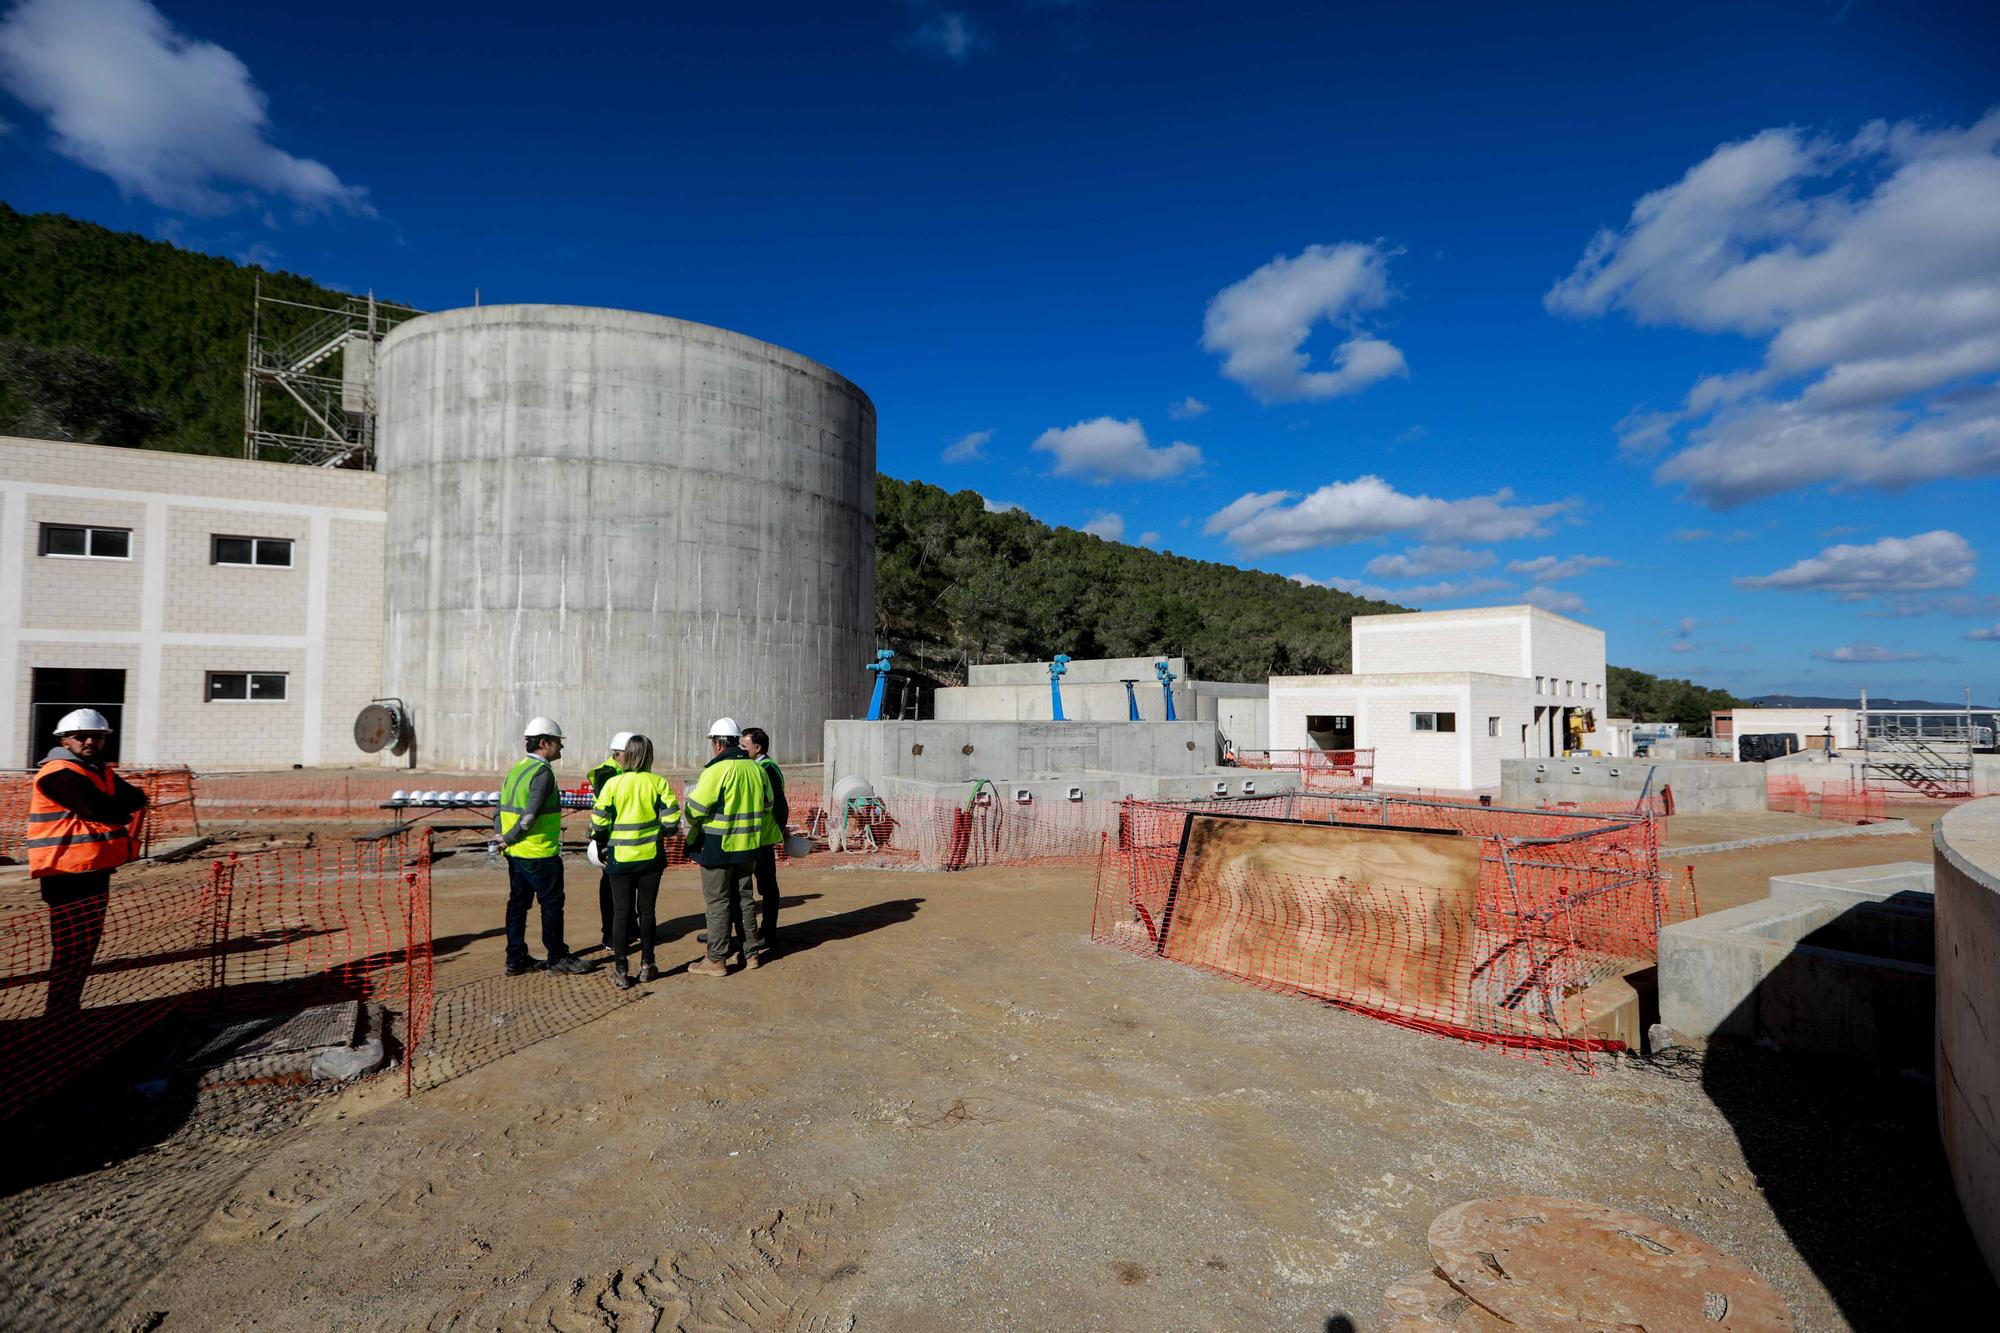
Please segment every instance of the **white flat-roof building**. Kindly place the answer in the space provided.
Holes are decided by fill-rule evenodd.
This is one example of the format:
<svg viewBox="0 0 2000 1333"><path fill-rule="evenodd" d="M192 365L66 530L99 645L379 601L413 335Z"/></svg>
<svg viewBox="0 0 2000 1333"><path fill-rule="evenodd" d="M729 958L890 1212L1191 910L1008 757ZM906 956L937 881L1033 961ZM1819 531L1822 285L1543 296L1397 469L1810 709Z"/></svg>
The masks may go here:
<svg viewBox="0 0 2000 1333"><path fill-rule="evenodd" d="M1592 748L1607 748L1616 731L1600 730L1606 720L1604 635L1601 630L1538 608L1518 605L1467 610L1356 616L1352 628L1353 674L1274 677L1271 681L1271 749L1375 750L1375 779L1380 785L1471 790L1498 786L1502 758L1557 756L1570 749L1573 718Z"/></svg>

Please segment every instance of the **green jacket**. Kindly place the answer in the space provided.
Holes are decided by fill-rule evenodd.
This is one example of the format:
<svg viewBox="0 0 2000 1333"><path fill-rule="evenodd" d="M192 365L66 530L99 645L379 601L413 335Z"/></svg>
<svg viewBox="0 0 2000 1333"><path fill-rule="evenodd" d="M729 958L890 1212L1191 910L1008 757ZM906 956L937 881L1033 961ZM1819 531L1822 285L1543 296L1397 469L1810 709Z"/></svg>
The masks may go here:
<svg viewBox="0 0 2000 1333"><path fill-rule="evenodd" d="M661 839L680 821L680 805L666 779L648 771L618 772L599 788L591 816L592 836L596 839L607 868L651 862L661 855Z"/></svg>
<svg viewBox="0 0 2000 1333"><path fill-rule="evenodd" d="M732 748L711 759L687 792L684 803L690 850L701 865L710 867L753 862L764 835L765 823L771 807L771 783L763 768L749 758L740 748Z"/></svg>
<svg viewBox="0 0 2000 1333"><path fill-rule="evenodd" d="M778 846L784 842L789 821L789 813L782 772L769 756L765 754L754 761L765 773L771 785L771 808L765 823L762 846Z"/></svg>
<svg viewBox="0 0 2000 1333"><path fill-rule="evenodd" d="M587 781L590 791L594 794L600 793L605 783L620 772L619 756L613 755L590 770L587 775Z"/></svg>
<svg viewBox="0 0 2000 1333"><path fill-rule="evenodd" d="M551 765L535 755L525 755L517 761L504 780L496 813L496 829L507 856L533 859L560 855L561 815L558 788Z"/></svg>

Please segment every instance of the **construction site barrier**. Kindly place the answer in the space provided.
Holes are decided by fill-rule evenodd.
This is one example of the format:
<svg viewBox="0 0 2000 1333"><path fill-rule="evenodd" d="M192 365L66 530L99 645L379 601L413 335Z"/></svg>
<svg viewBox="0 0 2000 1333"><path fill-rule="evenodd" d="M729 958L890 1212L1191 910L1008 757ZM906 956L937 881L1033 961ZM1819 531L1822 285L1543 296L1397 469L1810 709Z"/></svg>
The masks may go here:
<svg viewBox="0 0 2000 1333"><path fill-rule="evenodd" d="M1855 782L1828 782L1818 793L1819 806L1818 815L1821 820L1861 824L1881 821L1887 818L1887 793L1882 789Z"/></svg>
<svg viewBox="0 0 2000 1333"><path fill-rule="evenodd" d="M169 842L199 834L193 773L185 767L119 770L119 775L141 789L148 798L147 810L139 826L140 856L148 856ZM26 770L0 770L0 861L24 862L31 788L36 771Z"/></svg>
<svg viewBox="0 0 2000 1333"><path fill-rule="evenodd" d="M1368 788L1374 784L1375 749L1327 750L1308 748L1292 750L1237 750L1232 755L1235 767L1250 769L1298 771L1301 775L1301 786L1309 790L1328 790L1353 787Z"/></svg>
<svg viewBox="0 0 2000 1333"><path fill-rule="evenodd" d="M1767 809L1773 812L1813 815L1811 800L1802 778L1797 776L1782 776L1766 771Z"/></svg>
<svg viewBox="0 0 2000 1333"><path fill-rule="evenodd" d="M1357 792L1331 799L1307 795L1180 803L1127 801L1115 845L1107 840L1098 865L1092 938L1140 956L1167 958L1287 993L1303 995L1402 1025L1586 1071L1635 1038L1636 1008L1621 975L1657 961L1659 930L1696 912L1691 877L1672 882L1659 871L1657 826L1651 818L1503 808ZM1454 851L1477 862L1458 889L1398 872L1323 875L1299 868L1338 859L1255 856L1210 866L1188 858L1190 822L1204 815L1261 826L1258 834L1283 842L1285 829L1335 828L1386 835L1380 846L1416 835L1418 852L1439 852L1426 831L1452 831L1473 844Z"/></svg>
<svg viewBox="0 0 2000 1333"><path fill-rule="evenodd" d="M428 1025L434 991L431 936L431 853L428 833L413 831L369 842L273 850L204 863L146 867L114 875L110 894L61 905L16 905L0 917L0 1118L66 1084L162 1021L176 1017L209 1020L288 1012L342 1000L375 1001L399 1013L404 1075Z"/></svg>

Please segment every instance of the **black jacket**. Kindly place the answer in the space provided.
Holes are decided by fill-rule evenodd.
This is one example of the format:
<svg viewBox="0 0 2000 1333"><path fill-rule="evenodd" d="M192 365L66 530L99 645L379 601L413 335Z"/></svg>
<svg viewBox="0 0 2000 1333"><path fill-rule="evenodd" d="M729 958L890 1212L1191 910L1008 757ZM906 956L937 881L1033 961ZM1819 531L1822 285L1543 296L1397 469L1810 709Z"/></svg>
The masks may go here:
<svg viewBox="0 0 2000 1333"><path fill-rule="evenodd" d="M144 791L114 774L114 790L108 795L82 775L66 770L57 770L37 777L35 784L48 798L84 820L107 825L123 825L148 804ZM105 765L83 760L59 744L44 758L44 763L57 760L67 761L101 773Z"/></svg>

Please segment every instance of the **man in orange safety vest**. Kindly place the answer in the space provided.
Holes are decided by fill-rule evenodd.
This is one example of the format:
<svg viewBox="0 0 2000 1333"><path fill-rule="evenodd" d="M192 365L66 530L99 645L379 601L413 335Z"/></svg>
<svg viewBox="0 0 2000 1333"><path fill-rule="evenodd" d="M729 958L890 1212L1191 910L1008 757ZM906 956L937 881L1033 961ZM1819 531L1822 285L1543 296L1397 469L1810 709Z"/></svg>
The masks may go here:
<svg viewBox="0 0 2000 1333"><path fill-rule="evenodd" d="M147 804L145 793L116 775L114 766L102 760L112 730L102 714L89 708L68 712L56 725L57 746L46 756L32 783L25 847L30 869L49 913L52 951L45 1014L51 1018L79 1014L86 979L103 934L112 871L136 857L136 820Z"/></svg>

